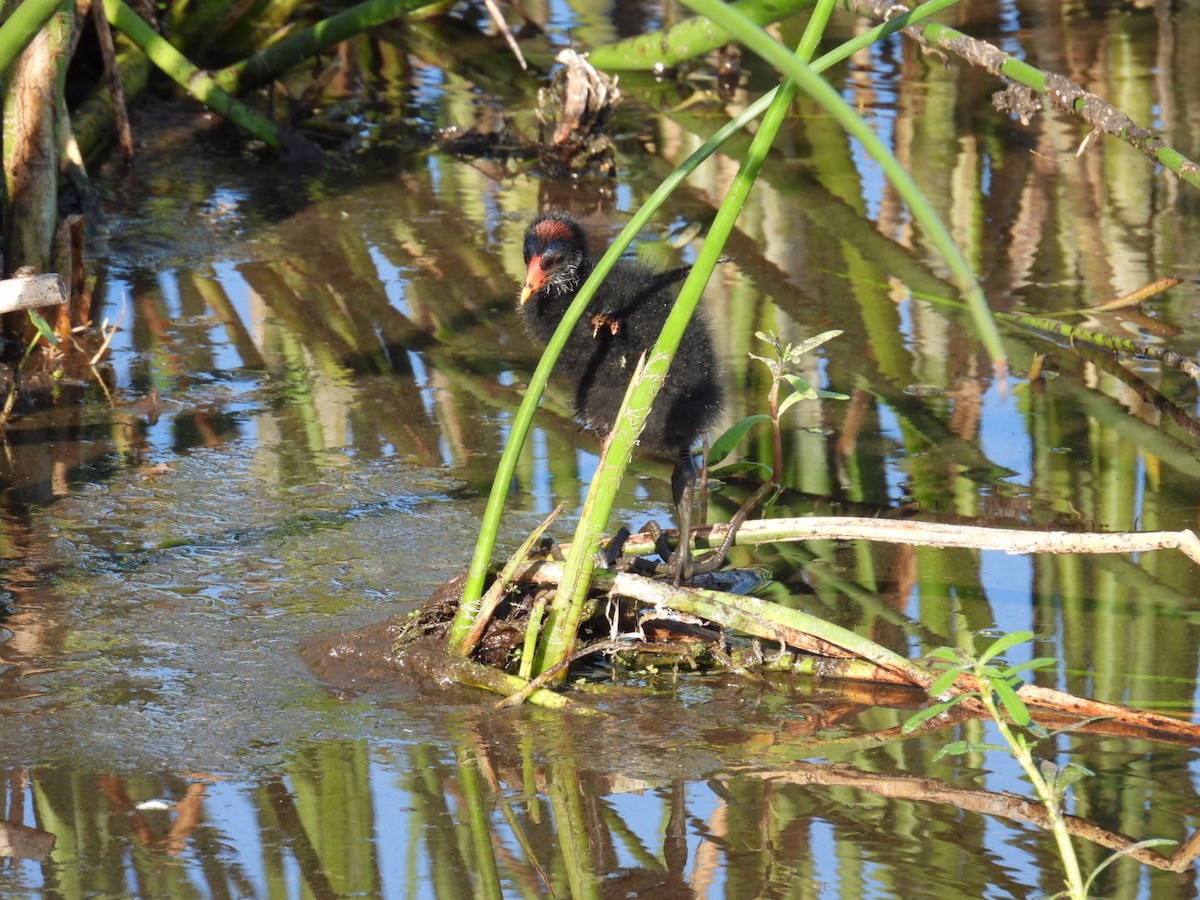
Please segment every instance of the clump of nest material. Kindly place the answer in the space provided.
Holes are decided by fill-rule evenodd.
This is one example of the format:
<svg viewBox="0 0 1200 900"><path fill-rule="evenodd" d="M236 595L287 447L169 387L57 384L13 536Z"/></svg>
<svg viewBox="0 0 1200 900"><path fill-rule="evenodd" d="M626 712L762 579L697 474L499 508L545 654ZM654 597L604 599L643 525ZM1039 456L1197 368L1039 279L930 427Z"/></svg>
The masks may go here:
<svg viewBox="0 0 1200 900"><path fill-rule="evenodd" d="M435 139L442 150L465 158L495 160L536 160L545 174L554 178L598 177L613 178L616 171L616 148L606 130L610 114L622 98L616 81L598 70L575 50L562 50L556 58L560 65L551 78L549 85L539 90L537 107L538 135L536 141L523 137L505 114L493 113L482 116L479 122L470 127L452 126L441 130Z"/></svg>

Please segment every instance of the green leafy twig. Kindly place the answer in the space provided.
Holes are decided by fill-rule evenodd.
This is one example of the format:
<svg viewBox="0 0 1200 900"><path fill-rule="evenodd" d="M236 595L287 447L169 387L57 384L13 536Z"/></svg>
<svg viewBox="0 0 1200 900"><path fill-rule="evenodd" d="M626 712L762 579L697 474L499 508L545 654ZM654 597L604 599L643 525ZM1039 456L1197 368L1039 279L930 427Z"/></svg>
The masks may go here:
<svg viewBox="0 0 1200 900"><path fill-rule="evenodd" d="M14 406L20 381L20 375L28 359L40 341L44 340L52 346L58 345L59 341L51 327L41 315L32 309L28 309L27 314L37 333L32 337L19 361L13 370L11 384L0 413L0 425L7 424Z"/></svg>
<svg viewBox="0 0 1200 900"><path fill-rule="evenodd" d="M1123 848L1105 859L1084 879L1064 811L1066 795L1074 784L1093 773L1078 763L1070 761L1060 766L1049 760L1038 760L1032 755L1036 744L1052 736L1051 732L1032 722L1028 708L1017 693L1024 683L1023 673L1058 664L1057 660L1049 657L1034 658L1018 665L1008 665L1000 661L1000 655L1018 644L1033 640L1032 632L1020 631L1000 637L975 658L961 648L939 648L928 655L942 667L942 671L928 688L930 696L943 698L909 718L901 730L911 733L957 704L971 699L981 703L1004 741L1004 745L963 741L952 742L942 747L934 757L982 751L1008 752L1019 764L1043 807L1065 871L1066 889L1052 896L1085 900L1097 875L1115 860L1143 848L1176 843L1165 839L1148 840ZM975 683L975 689L962 690L963 681ZM950 690L961 691L951 696Z"/></svg>
<svg viewBox="0 0 1200 900"><path fill-rule="evenodd" d="M1047 760L1036 761L1032 752L1034 744L1025 736L1028 731L1038 740L1048 736L1048 732L1032 723L1028 708L1016 693L1023 681L1022 672L1057 664L1054 658L1036 658L1015 666L991 662L1010 648L1033 638L1032 632L1022 631L1006 635L995 641L976 659L960 648L939 648L928 655L942 664L943 670L928 689L931 697L943 697L964 674L974 679L978 687L945 698L909 718L902 729L909 732L957 704L972 698L982 703L1004 741L1005 746L958 741L943 746L934 757L990 750L1007 751L1019 764L1047 812L1049 824L1065 870L1068 896L1075 900L1085 900L1086 888L1076 852L1064 819L1063 803L1070 786L1090 772L1081 766L1070 762L1061 767ZM1009 722L1023 729L1014 731Z"/></svg>

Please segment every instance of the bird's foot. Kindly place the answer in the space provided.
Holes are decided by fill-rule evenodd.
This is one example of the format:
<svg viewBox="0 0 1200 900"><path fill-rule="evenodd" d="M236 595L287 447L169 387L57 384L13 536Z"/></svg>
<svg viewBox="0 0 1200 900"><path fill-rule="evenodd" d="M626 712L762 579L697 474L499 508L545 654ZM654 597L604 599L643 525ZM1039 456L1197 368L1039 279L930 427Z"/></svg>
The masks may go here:
<svg viewBox="0 0 1200 900"><path fill-rule="evenodd" d="M596 555L597 565L606 570L620 569L623 561L624 546L630 535L629 529L622 525L610 540Z"/></svg>
<svg viewBox="0 0 1200 900"><path fill-rule="evenodd" d="M632 560L631 567L636 573L654 577L666 577L676 584L687 583L694 575L709 573L719 567L723 560L711 560L713 554L709 554L697 561L691 557L689 538L681 535L676 546L673 550L667 535L655 521L649 521L643 528L655 540L655 549L659 557L657 562L641 556Z"/></svg>
<svg viewBox="0 0 1200 900"><path fill-rule="evenodd" d="M611 336L615 336L619 333L621 325L620 320L606 313L601 312L592 316L590 322L593 328L593 339L597 338L602 330L607 330Z"/></svg>

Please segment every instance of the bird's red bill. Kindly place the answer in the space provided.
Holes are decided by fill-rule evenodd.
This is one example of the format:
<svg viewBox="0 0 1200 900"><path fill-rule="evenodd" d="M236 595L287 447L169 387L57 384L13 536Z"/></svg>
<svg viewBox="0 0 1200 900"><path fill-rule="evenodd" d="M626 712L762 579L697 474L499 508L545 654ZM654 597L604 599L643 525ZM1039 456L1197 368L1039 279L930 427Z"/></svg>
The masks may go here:
<svg viewBox="0 0 1200 900"><path fill-rule="evenodd" d="M540 256L533 256L528 264L525 280L519 300L521 306L535 293L540 289L545 280L546 276L542 266Z"/></svg>

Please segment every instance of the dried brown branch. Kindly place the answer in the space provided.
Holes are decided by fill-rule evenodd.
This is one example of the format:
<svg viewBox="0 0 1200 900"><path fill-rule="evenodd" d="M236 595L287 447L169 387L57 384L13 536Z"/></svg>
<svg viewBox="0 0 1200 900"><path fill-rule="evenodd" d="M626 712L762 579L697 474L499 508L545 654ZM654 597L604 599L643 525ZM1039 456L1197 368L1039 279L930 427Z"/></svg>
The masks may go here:
<svg viewBox="0 0 1200 900"><path fill-rule="evenodd" d="M116 56L115 46L110 25L104 11L103 4L100 0L96 0L91 5L91 13L108 83L118 140L122 155L128 161L134 157L134 146L124 91Z"/></svg>
<svg viewBox="0 0 1200 900"><path fill-rule="evenodd" d="M67 294L64 282L58 274L49 274L20 276L0 281L0 314L21 310L60 305L66 302Z"/></svg>
<svg viewBox="0 0 1200 900"><path fill-rule="evenodd" d="M920 662L907 660L876 644L812 616L755 598L679 586L622 572L611 579L610 594L704 618L740 632L821 657L835 657L819 674L836 678L836 667L849 653L870 661L874 667L856 667L851 677L891 684L908 684L927 689L931 680L930 670ZM1084 698L1027 683L1017 693L1030 707L1068 716L1073 720L1103 718L1125 729L1136 729L1142 737L1166 736L1193 744L1200 744L1200 726L1175 718ZM563 570L555 563L534 563L516 577L542 584L557 584ZM979 688L973 677L963 675L955 684L956 691L969 691ZM972 701L965 705L974 714L983 710Z"/></svg>
<svg viewBox="0 0 1200 900"><path fill-rule="evenodd" d="M1190 530L1174 532L1129 532L1099 533L1005 529L903 520L845 517L804 517L758 520L745 523L738 532L735 543L741 545L773 541L834 540L871 540L911 545L998 550L1009 553L1069 553L1139 553L1175 548L1200 565L1200 539ZM728 525L717 524L696 529L692 532L698 548L720 545L728 530ZM648 533L631 536L626 543L627 553L653 552L653 539Z"/></svg>

